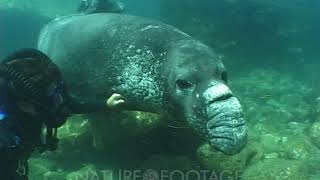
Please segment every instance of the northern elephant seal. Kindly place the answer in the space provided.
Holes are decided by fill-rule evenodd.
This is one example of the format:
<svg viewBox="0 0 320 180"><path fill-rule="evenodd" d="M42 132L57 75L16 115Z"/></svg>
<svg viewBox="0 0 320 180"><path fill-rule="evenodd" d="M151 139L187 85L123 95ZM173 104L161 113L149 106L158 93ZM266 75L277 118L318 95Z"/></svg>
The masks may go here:
<svg viewBox="0 0 320 180"><path fill-rule="evenodd" d="M47 25L42 31L39 39L38 48L46 53L61 69L70 91L79 96L101 100L115 92L122 94L126 99L127 103L124 110L139 110L148 112L167 113L179 119L187 121L190 126L206 138L212 146L227 154L235 153L242 149L246 143L246 128L240 104L227 85L227 73L225 67L214 52L207 46L172 26L156 21L134 16L103 13L84 15L74 15L58 18Z"/></svg>

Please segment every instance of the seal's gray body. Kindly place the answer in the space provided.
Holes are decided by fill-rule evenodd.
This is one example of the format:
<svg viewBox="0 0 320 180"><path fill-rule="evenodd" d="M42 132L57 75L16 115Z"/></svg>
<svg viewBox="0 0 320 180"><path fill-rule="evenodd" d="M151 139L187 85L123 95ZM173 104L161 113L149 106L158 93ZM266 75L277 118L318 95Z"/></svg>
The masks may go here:
<svg viewBox="0 0 320 180"><path fill-rule="evenodd" d="M163 79L165 74L159 73L162 69L166 56L169 43L181 39L188 39L189 36L169 26L142 19L137 19L134 17L115 14L93 14L91 15L79 15L61 18L54 21L50 24L42 32L39 44L39 48L48 54L61 69L71 92L80 96L102 100L113 92L117 92L122 94L127 98L128 108L147 111L157 112L164 110L163 105L165 104Z"/></svg>
<svg viewBox="0 0 320 180"><path fill-rule="evenodd" d="M46 53L60 68L67 83L70 92L85 98L103 100L114 92L122 94L126 99L126 105L124 109L131 110L140 110L148 112L168 113L178 118L187 120L193 128L209 139L212 145L225 152L230 153L240 150L245 143L246 135L240 104L236 98L231 97L232 93L221 79L222 74L225 70L222 63L217 58L214 52L207 46L193 39L188 35L169 25L139 17L115 14L92 14L88 15L74 15L57 19L50 23L42 30L39 41L39 49Z"/></svg>

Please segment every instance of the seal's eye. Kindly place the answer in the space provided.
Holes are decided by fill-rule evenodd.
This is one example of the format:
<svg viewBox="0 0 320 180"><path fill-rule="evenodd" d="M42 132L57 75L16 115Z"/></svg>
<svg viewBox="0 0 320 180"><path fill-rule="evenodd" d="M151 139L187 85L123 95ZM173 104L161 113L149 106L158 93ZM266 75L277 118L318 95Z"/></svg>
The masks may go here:
<svg viewBox="0 0 320 180"><path fill-rule="evenodd" d="M228 76L227 71L223 71L221 74L221 79L226 83L228 83Z"/></svg>
<svg viewBox="0 0 320 180"><path fill-rule="evenodd" d="M179 79L179 80L176 81L176 85L179 89L184 90L191 88L193 86L192 83L188 82L189 81Z"/></svg>

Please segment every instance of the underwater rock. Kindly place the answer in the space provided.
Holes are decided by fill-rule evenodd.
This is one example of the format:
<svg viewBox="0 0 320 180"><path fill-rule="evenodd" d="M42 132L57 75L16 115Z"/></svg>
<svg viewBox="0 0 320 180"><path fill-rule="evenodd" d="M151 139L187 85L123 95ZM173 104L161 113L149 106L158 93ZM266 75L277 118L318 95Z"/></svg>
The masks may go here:
<svg viewBox="0 0 320 180"><path fill-rule="evenodd" d="M145 161L140 168L141 168L143 173L143 178L141 179L170 179L174 180L185 179L196 179L196 178L192 176L195 174L190 173L191 171L196 172L198 172L199 168L189 157L183 156L177 156L167 155L161 154L163 155L156 155L152 156ZM146 176L149 177L149 178L145 178ZM155 177L154 178L150 178L151 177Z"/></svg>
<svg viewBox="0 0 320 180"><path fill-rule="evenodd" d="M157 114L141 112L137 111L131 112L117 112L107 118L104 113L97 113L93 115L90 115L90 118L95 118L95 121L91 121L90 124L92 132L93 138L93 144L96 149L101 150L106 148L120 141L129 138L127 137L133 138L149 132L155 128L161 125L161 116L157 115Z"/></svg>
<svg viewBox="0 0 320 180"><path fill-rule="evenodd" d="M39 157L49 161L57 166L76 166L76 167L87 161L88 159L92 159L94 156L94 149L92 145L92 136L90 132L90 127L88 121L80 115L76 115L69 118L67 122L63 126L59 128L58 132L58 136L59 140L57 150L52 152L48 151L39 155Z"/></svg>
<svg viewBox="0 0 320 180"><path fill-rule="evenodd" d="M112 173L113 172L109 171L100 170L93 165L89 164L91 165L87 165L77 171L70 173L66 176L66 179L69 180L89 179L94 180L102 179L107 180L113 180Z"/></svg>
<svg viewBox="0 0 320 180"><path fill-rule="evenodd" d="M250 132L251 130L251 136L256 138L260 138L262 135L269 134L275 134L273 133L277 132L277 128L271 124L267 123L259 122L252 123L254 122L248 124L249 130Z"/></svg>
<svg viewBox="0 0 320 180"><path fill-rule="evenodd" d="M70 117L64 125L60 128L59 129L59 133L58 135L59 139L73 139L73 140L77 139L82 135L88 133L90 133L90 126L88 120L84 116L80 115L75 115L71 117Z"/></svg>
<svg viewBox="0 0 320 180"><path fill-rule="evenodd" d="M156 155L152 156L142 163L141 169L145 169L162 170L177 170L184 171L194 169L195 165L195 164L189 157L183 156L177 156L159 155Z"/></svg>
<svg viewBox="0 0 320 180"><path fill-rule="evenodd" d="M32 180L43 180L45 176L50 177L51 177L56 173L52 172L55 171L57 166L54 162L49 160L42 157L34 157L36 158L32 158L28 161L29 163L29 175Z"/></svg>
<svg viewBox="0 0 320 180"><path fill-rule="evenodd" d="M276 134L275 133L271 134L272 133L268 134L262 134L260 138L260 144L262 147L264 153L267 154L272 153L279 152L281 143L282 143L282 138Z"/></svg>
<svg viewBox="0 0 320 180"><path fill-rule="evenodd" d="M304 174L307 174L309 179L307 180L318 180L320 176L320 170L319 166L320 162L320 154L314 154L314 155L308 158L303 161L304 165L301 169L301 172L304 172Z"/></svg>
<svg viewBox="0 0 320 180"><path fill-rule="evenodd" d="M310 104L306 99L306 97L310 97L312 93L312 89L302 82L298 81L286 74L283 74L276 71L264 70L255 70L245 76L240 77L230 82L231 86L237 91L243 105L248 122L257 123L257 121L262 122L266 124L270 123L275 128L287 129L283 127L293 121L299 123L304 123L308 122L310 118L309 116L312 111ZM277 85L273 85L276 79Z"/></svg>
<svg viewBox="0 0 320 180"><path fill-rule="evenodd" d="M299 170L305 165L302 162L294 160L274 159L266 159L261 161L260 161L248 167L243 174L242 177L243 180L308 180L307 175Z"/></svg>
<svg viewBox="0 0 320 180"><path fill-rule="evenodd" d="M278 158L289 159L302 160L307 158L311 156L315 153L319 153L319 149L311 143L307 137L303 135L294 134L294 131L291 130L291 134L285 126L280 129L276 130L271 128L269 130L268 127L269 125L264 126L262 123L258 123L260 128L256 131L251 129L251 135L254 141L259 152L257 153L260 155L260 159L269 159ZM254 128L259 127L255 125ZM260 129L260 133L258 132Z"/></svg>
<svg viewBox="0 0 320 180"><path fill-rule="evenodd" d="M67 174L66 173L61 171L62 172L49 172L51 171L44 173L43 178L40 180L66 180L66 178L65 178ZM36 180L34 179L30 178L33 180Z"/></svg>
<svg viewBox="0 0 320 180"><path fill-rule="evenodd" d="M70 157L74 157L76 154L82 156L78 153L82 152L79 150L83 149L83 146L86 146L86 148L92 147L91 145L92 139L90 131L90 126L88 120L84 118L84 117L80 115L76 115L68 119L67 123L64 124L59 130L58 136L59 140L59 147L56 152L53 153L57 156Z"/></svg>
<svg viewBox="0 0 320 180"><path fill-rule="evenodd" d="M198 150L197 153L197 157L201 165L205 167L206 168L211 169L216 173L220 173L225 171L232 172L232 174L236 176L240 174L244 171L248 164L252 163L258 154L258 150L256 148L256 144L253 144L253 142L249 141L247 146L239 153L234 155L226 155L218 151L213 149L207 144L202 145Z"/></svg>
<svg viewBox="0 0 320 180"><path fill-rule="evenodd" d="M283 153L284 158L288 159L301 160L307 159L315 154L320 154L320 150L312 144L306 136L301 135L299 136L292 136L288 138L287 142L282 144L281 148L281 152Z"/></svg>
<svg viewBox="0 0 320 180"><path fill-rule="evenodd" d="M64 171L58 168L67 166L71 167L80 163L87 157L83 155L83 152L91 153L86 149L89 149L92 143L91 142L90 127L86 119L79 115L70 117L66 124L60 128L58 133L59 141L59 147L57 151L51 152L46 152L42 154L36 154L29 160L30 168L30 179L35 180L44 180L42 179L51 180L64 180L68 171Z"/></svg>
<svg viewBox="0 0 320 180"><path fill-rule="evenodd" d="M308 131L308 134L313 144L320 149L320 121L315 122L313 125L312 125Z"/></svg>
<svg viewBox="0 0 320 180"><path fill-rule="evenodd" d="M293 122L289 122L287 125L287 128L285 128L293 134L291 135L299 135L303 134L306 129L309 125L308 123L304 123L292 121Z"/></svg>

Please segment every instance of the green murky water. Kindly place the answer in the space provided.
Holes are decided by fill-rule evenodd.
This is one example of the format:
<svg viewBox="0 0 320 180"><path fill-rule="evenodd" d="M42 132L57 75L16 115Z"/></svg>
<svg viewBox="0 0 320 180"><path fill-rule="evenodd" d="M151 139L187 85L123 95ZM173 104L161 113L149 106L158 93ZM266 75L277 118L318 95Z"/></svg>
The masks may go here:
<svg viewBox="0 0 320 180"><path fill-rule="evenodd" d="M30 161L30 179L74 180L83 179L142 179L146 180L169 179L202 179L206 180L221 179L266 180L315 180L320 179L320 62L320 1L313 0L196 0L126 0L127 13L153 18L173 25L211 46L222 58L229 71L230 86L240 99L243 106L249 130L248 143L245 149L238 154L231 156L224 155L198 143L197 138L185 129L161 127L159 117L151 114L129 113L121 118L123 129L108 132L89 123L85 116L74 116L60 130L60 146L58 151L41 154L34 154ZM0 57L4 56L10 52L23 47L36 47L38 34L42 26L54 18L75 12L79 0L0 0Z"/></svg>

